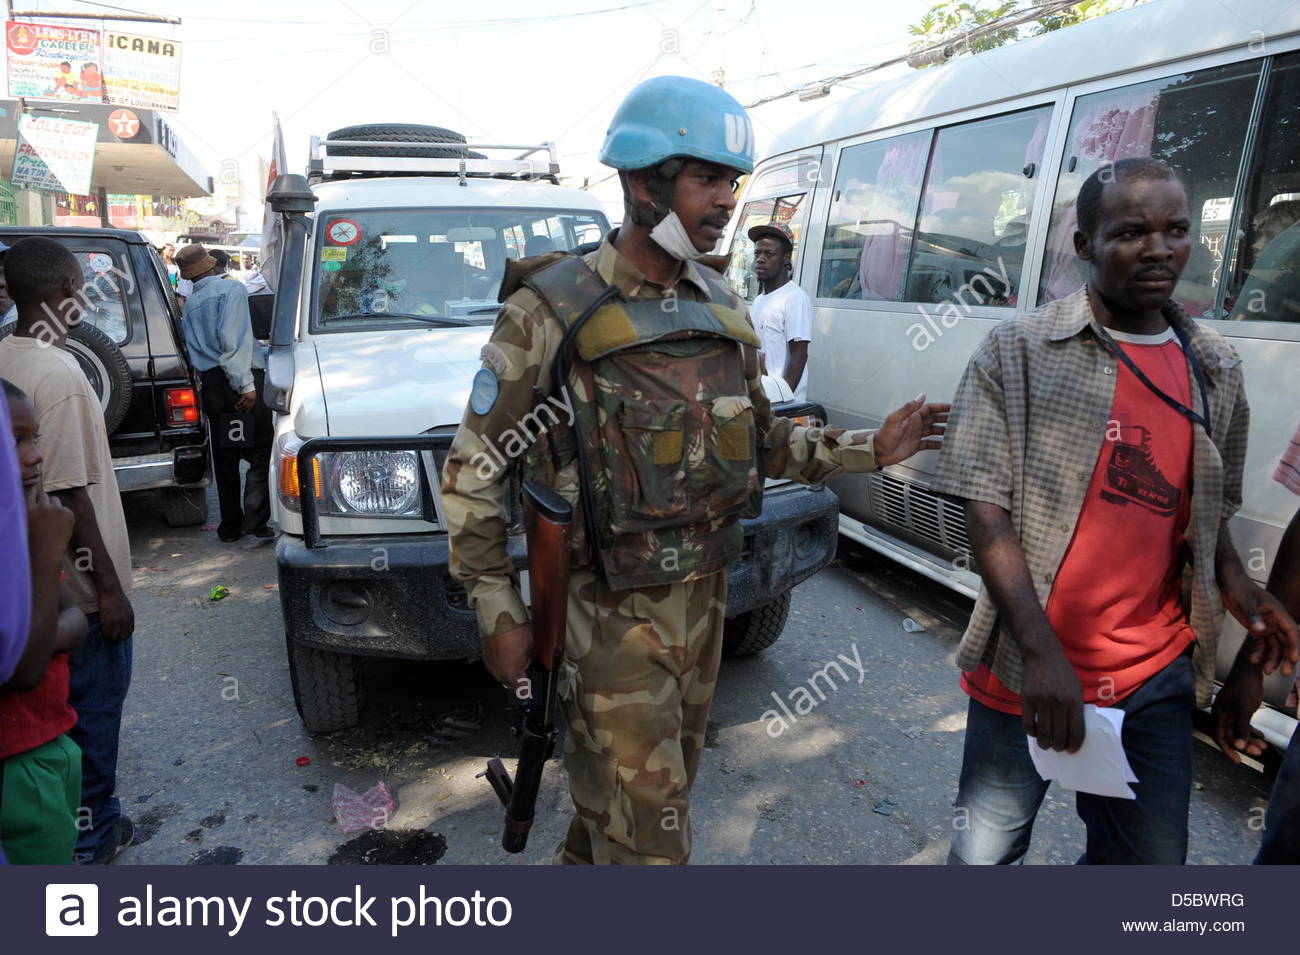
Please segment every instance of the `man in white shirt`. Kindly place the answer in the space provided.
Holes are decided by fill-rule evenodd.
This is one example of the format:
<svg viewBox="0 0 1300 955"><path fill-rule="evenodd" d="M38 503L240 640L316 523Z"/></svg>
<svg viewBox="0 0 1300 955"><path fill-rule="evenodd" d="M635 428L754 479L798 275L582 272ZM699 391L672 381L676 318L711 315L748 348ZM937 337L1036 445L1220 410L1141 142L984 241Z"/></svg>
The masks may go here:
<svg viewBox="0 0 1300 955"><path fill-rule="evenodd" d="M234 277L240 280L245 286L250 295L269 290L269 284L260 270L255 266L250 266L249 268L240 272L232 273Z"/></svg>
<svg viewBox="0 0 1300 955"><path fill-rule="evenodd" d="M795 401L805 401L807 394L807 359L812 327L813 309L811 300L798 284L791 280L791 260L794 242L790 229L783 224L773 223L752 227L747 234L755 244L754 269L762 290L751 305L751 315L763 342L762 352L768 373L782 376L793 391Z"/></svg>

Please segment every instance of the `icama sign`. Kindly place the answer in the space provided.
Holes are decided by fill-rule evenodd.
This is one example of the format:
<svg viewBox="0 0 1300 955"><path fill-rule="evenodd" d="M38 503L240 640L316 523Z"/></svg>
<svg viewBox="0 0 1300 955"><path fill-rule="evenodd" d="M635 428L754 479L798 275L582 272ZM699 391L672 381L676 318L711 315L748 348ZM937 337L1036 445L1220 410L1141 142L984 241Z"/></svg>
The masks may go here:
<svg viewBox="0 0 1300 955"><path fill-rule="evenodd" d="M76 28L50 23L7 21L6 30L8 93L13 97L99 102L144 109L175 111L179 108L181 43L177 40L126 33Z"/></svg>

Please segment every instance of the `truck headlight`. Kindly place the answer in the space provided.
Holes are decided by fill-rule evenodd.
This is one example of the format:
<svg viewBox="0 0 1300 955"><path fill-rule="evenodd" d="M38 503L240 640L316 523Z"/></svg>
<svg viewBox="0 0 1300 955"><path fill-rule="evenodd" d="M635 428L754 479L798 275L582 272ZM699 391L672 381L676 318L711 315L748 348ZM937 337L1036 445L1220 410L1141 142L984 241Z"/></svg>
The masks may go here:
<svg viewBox="0 0 1300 955"><path fill-rule="evenodd" d="M314 456L309 486L317 501L318 514L334 516L423 517L420 457L413 451L363 451L325 451ZM297 454L304 441L295 434L284 434L277 442L277 490L282 506L299 513L301 508Z"/></svg>
<svg viewBox="0 0 1300 955"><path fill-rule="evenodd" d="M351 513L382 516L412 516L421 514L420 487L420 469L418 456L412 451L355 451L329 454L332 490L336 491L337 502Z"/></svg>

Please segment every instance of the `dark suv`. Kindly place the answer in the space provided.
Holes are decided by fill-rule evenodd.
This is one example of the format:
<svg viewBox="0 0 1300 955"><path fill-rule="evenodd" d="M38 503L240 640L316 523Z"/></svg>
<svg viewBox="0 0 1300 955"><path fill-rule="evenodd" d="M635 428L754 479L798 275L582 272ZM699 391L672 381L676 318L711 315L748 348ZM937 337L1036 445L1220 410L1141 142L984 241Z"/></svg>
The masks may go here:
<svg viewBox="0 0 1300 955"><path fill-rule="evenodd" d="M172 527L200 523L208 519L205 488L209 481L207 429L199 398L197 376L188 360L180 327L180 310L168 282L166 269L157 252L139 232L104 228L0 226L0 241L9 246L26 236L44 236L66 245L76 256L84 272L83 320L69 330L67 348L84 370L104 410L117 483L122 492L159 488L162 514ZM13 333L13 310L0 321L0 338Z"/></svg>

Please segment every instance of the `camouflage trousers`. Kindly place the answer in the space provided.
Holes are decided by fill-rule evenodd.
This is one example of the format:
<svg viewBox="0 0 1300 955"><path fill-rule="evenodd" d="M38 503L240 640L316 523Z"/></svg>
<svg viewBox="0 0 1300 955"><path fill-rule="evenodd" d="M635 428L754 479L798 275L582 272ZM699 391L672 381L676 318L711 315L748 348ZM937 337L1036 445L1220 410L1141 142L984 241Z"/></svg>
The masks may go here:
<svg viewBox="0 0 1300 955"><path fill-rule="evenodd" d="M568 727L564 756L576 814L554 861L566 864L686 864L691 851L689 796L698 768L720 660L726 597L726 574L718 573L689 582L631 591L612 591L591 571L574 572L571 580L563 694Z"/></svg>

